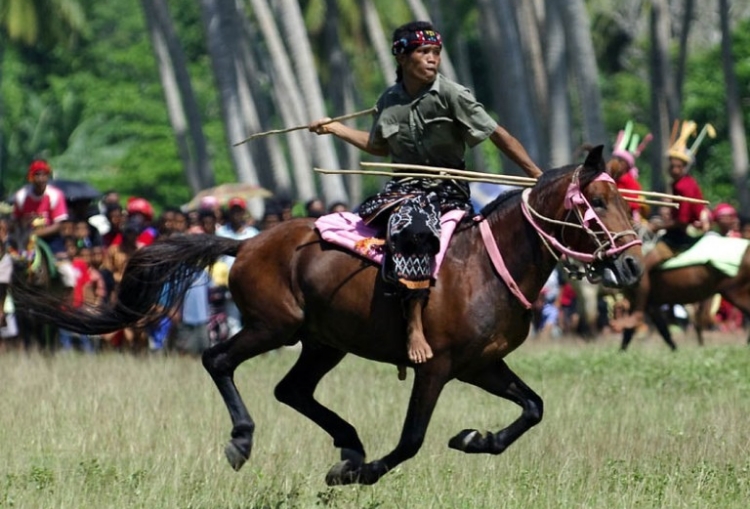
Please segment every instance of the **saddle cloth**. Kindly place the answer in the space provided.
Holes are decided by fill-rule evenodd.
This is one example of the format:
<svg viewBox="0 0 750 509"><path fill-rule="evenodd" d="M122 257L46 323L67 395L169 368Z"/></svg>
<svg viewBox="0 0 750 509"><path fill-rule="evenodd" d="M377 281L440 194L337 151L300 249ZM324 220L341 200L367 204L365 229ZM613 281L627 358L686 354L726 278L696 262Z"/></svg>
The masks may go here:
<svg viewBox="0 0 750 509"><path fill-rule="evenodd" d="M378 230L369 226L356 214L349 212L340 212L323 216L316 220L315 225L323 239L331 243L347 249L378 264L382 264L384 253L383 239L378 237ZM464 210L453 210L441 215L441 226L440 249L435 258L432 270L432 277L436 278L443 260L451 238L457 225L466 214Z"/></svg>
<svg viewBox="0 0 750 509"><path fill-rule="evenodd" d="M736 276L739 270L744 253L750 245L750 241L746 239L725 237L710 233L705 235L686 251L660 265L658 270L669 270L691 266L708 264L730 277Z"/></svg>

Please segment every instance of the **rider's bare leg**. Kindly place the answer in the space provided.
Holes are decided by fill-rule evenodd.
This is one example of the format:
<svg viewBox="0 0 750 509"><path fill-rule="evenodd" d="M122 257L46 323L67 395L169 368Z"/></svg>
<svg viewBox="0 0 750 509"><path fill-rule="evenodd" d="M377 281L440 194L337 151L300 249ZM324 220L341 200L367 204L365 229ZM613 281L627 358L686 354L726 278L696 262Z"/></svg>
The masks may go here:
<svg viewBox="0 0 750 509"><path fill-rule="evenodd" d="M432 358L433 354L431 349L424 335L422 321L422 312L425 299L420 297L408 299L406 303L407 309L407 331L408 335L407 350L409 360L416 364L421 364Z"/></svg>
<svg viewBox="0 0 750 509"><path fill-rule="evenodd" d="M619 331L624 329L639 328L645 323L645 312L651 286L650 283L650 271L657 265L662 262L664 258L657 247L647 254L644 260L644 269L638 286L635 292L630 314L623 317L612 322L611 326L614 330Z"/></svg>

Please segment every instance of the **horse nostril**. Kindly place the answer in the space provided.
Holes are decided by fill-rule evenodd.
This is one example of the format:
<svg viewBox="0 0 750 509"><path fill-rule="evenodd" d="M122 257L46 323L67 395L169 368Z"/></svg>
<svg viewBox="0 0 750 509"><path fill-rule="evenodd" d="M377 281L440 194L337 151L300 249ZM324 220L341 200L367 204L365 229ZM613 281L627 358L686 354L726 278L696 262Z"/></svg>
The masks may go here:
<svg viewBox="0 0 750 509"><path fill-rule="evenodd" d="M630 273L635 277L641 276L642 269L641 265L634 256L626 256L623 261L625 266Z"/></svg>

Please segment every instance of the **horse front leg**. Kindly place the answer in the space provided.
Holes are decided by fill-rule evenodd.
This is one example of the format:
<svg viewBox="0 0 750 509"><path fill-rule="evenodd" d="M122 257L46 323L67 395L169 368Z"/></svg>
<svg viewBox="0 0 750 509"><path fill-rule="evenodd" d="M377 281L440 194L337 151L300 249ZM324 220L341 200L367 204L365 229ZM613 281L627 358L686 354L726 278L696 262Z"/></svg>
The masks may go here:
<svg viewBox="0 0 750 509"><path fill-rule="evenodd" d="M490 393L511 401L522 407L522 415L507 427L495 433L489 432L484 434L474 429L463 430L449 441L449 447L467 453L480 453L499 454L504 451L523 434L542 420L543 412L543 400L531 389L509 368L502 359L494 363L490 363L480 371L464 376L459 377L460 380L483 389Z"/></svg>
<svg viewBox="0 0 750 509"><path fill-rule="evenodd" d="M414 456L420 449L424 439L428 425L440 393L450 377L450 360L446 354L415 367L415 379L401 436L396 448L390 453L382 458L373 462L356 465L349 461L343 461L334 466L326 476L326 484L331 485L340 485L356 483L372 485L389 471L401 463Z"/></svg>
<svg viewBox="0 0 750 509"><path fill-rule="evenodd" d="M225 342L218 343L204 352L202 356L203 365L214 381L228 409L232 423L231 439L225 448L225 454L230 464L235 470L239 470L249 458L252 450L254 429L255 425L234 383L233 375L236 368L246 360L284 345L284 339L267 331L261 332L246 328Z"/></svg>
<svg viewBox="0 0 750 509"><path fill-rule="evenodd" d="M325 345L316 344L312 345L303 342L302 349L299 359L284 378L280 381L275 390L275 395L278 400L296 410L313 421L330 435L334 441L334 446L341 449L341 460L350 463L352 467L360 466L365 460L365 450L355 428L337 414L314 399L313 394L318 384L323 377L339 364L346 354L344 352Z"/></svg>

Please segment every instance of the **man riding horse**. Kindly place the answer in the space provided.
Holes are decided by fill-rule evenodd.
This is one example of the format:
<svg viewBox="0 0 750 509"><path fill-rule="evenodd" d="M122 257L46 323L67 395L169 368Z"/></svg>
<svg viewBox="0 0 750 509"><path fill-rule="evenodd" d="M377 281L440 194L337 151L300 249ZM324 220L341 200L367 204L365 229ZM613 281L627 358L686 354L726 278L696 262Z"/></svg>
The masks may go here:
<svg viewBox="0 0 750 509"><path fill-rule="evenodd" d="M708 228L708 212L704 205L681 201L678 209L673 209L665 228L666 232L659 240L652 250L645 255L643 274L636 291L631 314L612 323L613 328L617 330L637 328L643 324L651 286L649 272L662 263L689 249ZM688 198L703 199L703 194L697 182L688 172L695 161L695 154L706 132L714 130L708 123L689 149L687 143L689 137L697 132L697 124L692 121L683 121L678 137L675 128L668 153L669 171L672 181L672 190L674 195Z"/></svg>
<svg viewBox="0 0 750 509"><path fill-rule="evenodd" d="M529 176L536 178L542 173L519 142L493 120L469 90L439 74L438 70L441 60L442 38L429 22L414 21L398 28L393 32L392 51L397 63L397 82L387 89L377 101L375 117L370 132L356 130L327 118L311 123L308 129L318 134L331 134L373 155L390 157L393 163L430 165L460 169L465 167L464 151L488 138ZM365 221L385 230L389 255L384 266L384 276L399 285L408 321L408 358L415 363L422 363L434 356L422 329L422 311L430 291L432 262L439 249L440 227L440 214L452 209L471 210L469 187L464 183L455 181L396 177L387 183L383 191L368 199L360 206L359 213Z"/></svg>

